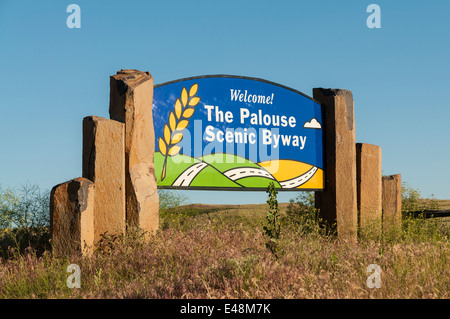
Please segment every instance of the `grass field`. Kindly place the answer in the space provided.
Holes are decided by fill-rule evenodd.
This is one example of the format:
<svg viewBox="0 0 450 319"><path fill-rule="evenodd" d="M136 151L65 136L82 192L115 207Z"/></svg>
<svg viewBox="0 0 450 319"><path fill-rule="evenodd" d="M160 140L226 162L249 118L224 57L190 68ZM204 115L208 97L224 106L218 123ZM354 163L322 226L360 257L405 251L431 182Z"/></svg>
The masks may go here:
<svg viewBox="0 0 450 319"><path fill-rule="evenodd" d="M323 235L319 227L306 228L301 225L285 221L279 243L280 253L276 259L265 246L266 240L262 230L268 205L189 205L165 210L161 213L161 230L146 243L138 230L125 237L111 237L102 242L92 256L83 258L77 255L60 258L53 257L49 251L38 251L28 249L20 253L11 246L0 266L0 298L441 298L446 299L450 297L450 269L449 265L450 247L448 230L436 220L413 220L405 222L403 231L396 236L374 239L367 238L357 243L347 242ZM68 289L66 282L69 275L66 271L69 264L79 264L81 272L81 288ZM371 264L378 264L382 270L380 289L367 287L367 267ZM281 216L285 216L289 204L280 204ZM40 238L48 241L48 231L42 230Z"/></svg>
<svg viewBox="0 0 450 319"><path fill-rule="evenodd" d="M450 200L446 200L434 199L434 200L437 204L438 205L438 209L443 210L450 210ZM422 200L426 203L429 203L430 200L424 199L426 200Z"/></svg>

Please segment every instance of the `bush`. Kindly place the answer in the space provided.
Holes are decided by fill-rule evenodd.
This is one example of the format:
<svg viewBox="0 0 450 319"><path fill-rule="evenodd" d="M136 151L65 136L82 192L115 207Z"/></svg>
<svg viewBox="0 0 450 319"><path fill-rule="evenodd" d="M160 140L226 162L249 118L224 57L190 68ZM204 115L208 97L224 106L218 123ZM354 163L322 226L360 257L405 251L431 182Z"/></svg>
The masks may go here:
<svg viewBox="0 0 450 319"><path fill-rule="evenodd" d="M187 197L181 194L175 190L174 191L172 190L158 189L159 201L159 206L162 211L175 207L183 205L187 203Z"/></svg>
<svg viewBox="0 0 450 319"><path fill-rule="evenodd" d="M0 188L0 250L1 256L5 259L23 253L27 250L34 250L37 254L41 254L46 250L50 249L50 239L49 226L50 222L49 205L49 200L50 192L41 190L37 185L25 185L18 191L8 188L4 190Z"/></svg>
<svg viewBox="0 0 450 319"><path fill-rule="evenodd" d="M265 234L268 239L266 243L266 247L270 250L273 255L278 258L279 242L281 231L279 220L279 210L277 196L277 191L275 187L273 182L271 182L267 189L268 196L267 203L269 205L269 209L266 216L267 225L263 225L263 229Z"/></svg>
<svg viewBox="0 0 450 319"><path fill-rule="evenodd" d="M50 225L49 203L50 191L43 191L36 185L24 185L19 192L15 191L10 188L4 190L0 188L0 228L4 229L15 228L44 227Z"/></svg>
<svg viewBox="0 0 450 319"><path fill-rule="evenodd" d="M160 209L160 228L163 230L167 229L171 227L177 227L184 226L186 221L192 217L199 216L197 215L207 214L213 211L212 209L207 210L199 209L195 207L185 206L188 202L187 197L175 190L158 189Z"/></svg>
<svg viewBox="0 0 450 319"><path fill-rule="evenodd" d="M18 255L22 255L26 252L33 251L38 256L44 255L45 251L51 250L49 227L30 227L28 228L17 228L2 230L0 230L0 256L5 260Z"/></svg>
<svg viewBox="0 0 450 319"><path fill-rule="evenodd" d="M402 200L402 212L406 213L409 212L414 212L426 210L438 210L439 206L432 196L431 200L425 201L427 200L422 199L421 194L419 190L411 187L407 183L403 182L402 185L402 192L401 196Z"/></svg>
<svg viewBox="0 0 450 319"><path fill-rule="evenodd" d="M314 192L301 192L295 199L291 199L288 207L286 211L286 218L288 223L292 224L296 227L303 233L321 232L320 221L318 211L315 207L315 203Z"/></svg>

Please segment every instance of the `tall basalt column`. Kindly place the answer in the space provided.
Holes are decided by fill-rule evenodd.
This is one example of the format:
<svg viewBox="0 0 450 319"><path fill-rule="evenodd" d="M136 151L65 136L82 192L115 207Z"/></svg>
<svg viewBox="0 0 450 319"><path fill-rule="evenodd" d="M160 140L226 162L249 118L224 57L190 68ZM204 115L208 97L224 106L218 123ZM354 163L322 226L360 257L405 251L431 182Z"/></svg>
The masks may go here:
<svg viewBox="0 0 450 319"><path fill-rule="evenodd" d="M383 231L388 233L393 232L398 232L401 228L402 219L401 206L401 177L400 173L395 175L385 176L382 177L382 198L383 220Z"/></svg>
<svg viewBox="0 0 450 319"><path fill-rule="evenodd" d="M313 97L322 104L324 111L324 139L325 151L324 155L325 161L325 190L315 193L316 206L320 211L320 216L329 228L335 225L339 237L351 240L356 240L357 232L357 197L356 174L356 157L354 109L353 97L351 91L339 89L335 89L313 88Z"/></svg>
<svg viewBox="0 0 450 319"><path fill-rule="evenodd" d="M363 143L356 143L357 172L358 207L359 215L359 226L361 231L376 234L381 234L382 216L382 168L381 147L374 145Z"/></svg>
<svg viewBox="0 0 450 319"><path fill-rule="evenodd" d="M58 256L68 255L74 253L81 253L85 255L91 254L94 244L94 205L95 191L94 184L86 178L77 178L58 185L52 188L50 199L50 229L52 241L53 253Z"/></svg>
<svg viewBox="0 0 450 319"><path fill-rule="evenodd" d="M126 172L125 176L126 184L126 217L128 225L134 225L139 227L150 234L155 232L159 226L159 201L154 163L155 137L152 112L153 94L153 79L150 73L136 70L121 70L115 75L110 77L110 106L109 111L111 119L125 123L125 146Z"/></svg>
<svg viewBox="0 0 450 319"><path fill-rule="evenodd" d="M94 207L94 219L95 241L101 240L101 234L121 234L125 232L125 166L124 143L124 124L116 121L95 116L91 116L83 118L83 176L94 182L96 191Z"/></svg>

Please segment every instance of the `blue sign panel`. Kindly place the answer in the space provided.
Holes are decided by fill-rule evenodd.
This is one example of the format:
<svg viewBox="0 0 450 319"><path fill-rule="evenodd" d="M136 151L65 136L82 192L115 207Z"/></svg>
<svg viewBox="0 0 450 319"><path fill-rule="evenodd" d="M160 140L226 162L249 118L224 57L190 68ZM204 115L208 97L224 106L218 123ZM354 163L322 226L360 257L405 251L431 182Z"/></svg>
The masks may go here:
<svg viewBox="0 0 450 319"><path fill-rule="evenodd" d="M279 190L322 190L324 186L322 111L321 105L302 93L279 84L259 79L233 76L219 75L196 77L166 83L155 86L153 102L153 118L156 138L155 167L159 188L199 189L266 190L269 183L273 181Z"/></svg>

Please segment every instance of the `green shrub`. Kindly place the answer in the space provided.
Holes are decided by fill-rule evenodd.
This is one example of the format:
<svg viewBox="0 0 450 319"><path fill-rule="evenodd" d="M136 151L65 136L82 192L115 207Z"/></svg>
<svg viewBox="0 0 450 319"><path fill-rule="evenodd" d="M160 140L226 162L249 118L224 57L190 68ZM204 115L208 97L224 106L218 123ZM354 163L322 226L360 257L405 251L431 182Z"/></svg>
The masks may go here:
<svg viewBox="0 0 450 319"><path fill-rule="evenodd" d="M0 230L0 256L5 260L15 256L24 254L27 251L33 251L37 256L41 256L46 251L51 250L49 227L29 227L25 228L16 228Z"/></svg>
<svg viewBox="0 0 450 319"><path fill-rule="evenodd" d="M438 210L439 206L435 199L432 196L431 200L423 200L419 190L411 187L407 183L403 182L402 185L402 192L401 196L402 202L402 212L406 213L409 212L414 212L426 210Z"/></svg>
<svg viewBox="0 0 450 319"><path fill-rule="evenodd" d="M267 223L263 227L264 232L267 238L266 246L271 252L274 256L278 258L279 242L281 231L280 219L278 203L277 198L277 191L273 182L271 182L267 189L268 196L267 203L269 205L269 209L266 216Z"/></svg>
<svg viewBox="0 0 450 319"><path fill-rule="evenodd" d="M437 218L427 219L424 213L416 213L427 210L438 210L439 206L433 196L430 200L423 199L419 190L411 187L406 183L402 183L402 229L399 235L402 239L411 242L438 241L448 241L450 236L450 228L448 223L442 218ZM410 213L414 211L414 215Z"/></svg>
<svg viewBox="0 0 450 319"><path fill-rule="evenodd" d="M184 205L187 203L187 197L182 194L178 191L174 190L160 189L158 189L159 201L159 206L161 211L163 211L167 209L179 206Z"/></svg>
<svg viewBox="0 0 450 319"><path fill-rule="evenodd" d="M286 222L291 225L297 228L300 232L305 233L322 233L321 223L321 219L319 217L318 211L315 207L315 201L314 192L301 192L295 199L291 199L286 211Z"/></svg>
<svg viewBox="0 0 450 319"><path fill-rule="evenodd" d="M212 212L217 211L217 209L203 209L195 207L187 206L178 206L169 208L160 211L160 226L162 230L164 230L173 227L178 228L188 226L187 224L195 223L194 218L201 215L208 214Z"/></svg>
<svg viewBox="0 0 450 319"><path fill-rule="evenodd" d="M0 252L2 257L6 259L30 249L34 250L39 255L50 248L50 239L49 226L50 222L49 205L49 191L42 191L37 185L25 185L18 191L8 188L4 190L0 188Z"/></svg>
<svg viewBox="0 0 450 319"><path fill-rule="evenodd" d="M43 191L36 185L25 185L18 191L8 188L4 190L0 188L0 228L4 229L13 228L17 228L40 227L49 226L50 221L49 206L50 191Z"/></svg>

